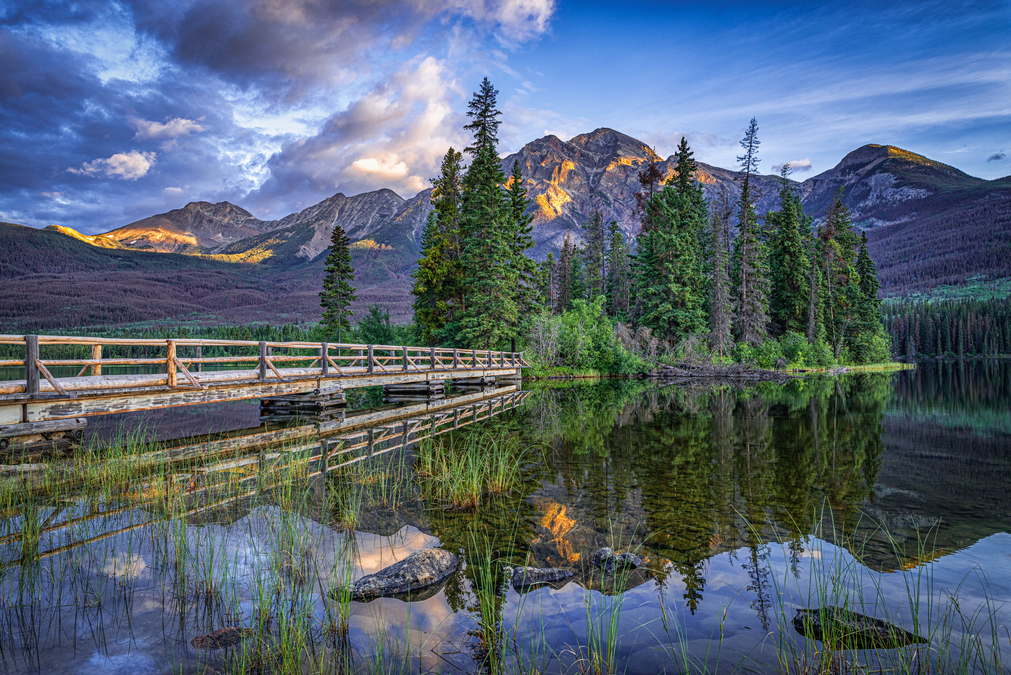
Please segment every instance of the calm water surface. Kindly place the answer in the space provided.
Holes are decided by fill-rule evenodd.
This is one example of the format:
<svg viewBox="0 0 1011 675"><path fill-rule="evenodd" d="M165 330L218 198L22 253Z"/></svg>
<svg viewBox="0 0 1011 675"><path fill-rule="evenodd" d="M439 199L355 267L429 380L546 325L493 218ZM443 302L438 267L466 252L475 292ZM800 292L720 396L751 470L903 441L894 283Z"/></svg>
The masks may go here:
<svg viewBox="0 0 1011 675"><path fill-rule="evenodd" d="M840 603L930 637L933 653L980 631L994 670L1011 665L1010 607L997 617L998 636L979 618L1011 601L1011 369L1005 361L923 364L914 372L797 380L785 386L681 388L631 380L537 386L521 408L457 433L514 437L528 450L521 487L472 511L457 511L428 500L412 474L410 454L377 458L351 471L258 486L237 500L226 488L250 469L171 475L172 482L213 483L232 496L216 506L212 490L174 507L149 498L167 476L138 481L99 499L85 491L7 501L0 537L0 661L8 672L115 673L334 671L342 664L328 630L328 587L374 572L423 547L442 546L465 562L431 598L352 603L345 652L365 672L579 672L588 668L598 642L615 672L776 672L783 657L809 661L822 644L799 636L791 624L796 609ZM255 426L257 406L243 403L98 421L91 428L95 438L110 438L113 428L142 423L163 438ZM508 584L508 565L567 568L576 575L568 584L519 593ZM587 563L601 546L637 552L646 563L615 586ZM258 631L235 650L197 650L191 639L227 625ZM294 629L309 647L286 667L278 645ZM846 655L852 660L909 663L909 649ZM349 503L361 511L356 530L341 527ZM498 636L492 665L481 624ZM943 616L954 621L945 631L936 628Z"/></svg>

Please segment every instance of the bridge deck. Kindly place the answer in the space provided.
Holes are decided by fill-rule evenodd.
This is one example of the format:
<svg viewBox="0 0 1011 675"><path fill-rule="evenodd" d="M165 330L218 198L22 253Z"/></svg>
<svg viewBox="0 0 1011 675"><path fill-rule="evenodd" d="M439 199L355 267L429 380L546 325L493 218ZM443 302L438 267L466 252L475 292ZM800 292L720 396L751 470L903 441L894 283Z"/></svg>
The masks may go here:
<svg viewBox="0 0 1011 675"><path fill-rule="evenodd" d="M354 388L434 380L489 376L514 378L526 364L521 353L403 346L322 343L208 340L145 340L52 336L22 336L0 335L0 345L19 345L24 351L23 358L0 360L0 366L25 368L25 380L0 381L0 426L71 419L87 416L292 394L337 388ZM104 374L103 367L136 368L159 371L150 373ZM49 368L73 369L77 376L55 377ZM214 350L219 355L203 357L202 349ZM201 370L205 365L216 370Z"/></svg>

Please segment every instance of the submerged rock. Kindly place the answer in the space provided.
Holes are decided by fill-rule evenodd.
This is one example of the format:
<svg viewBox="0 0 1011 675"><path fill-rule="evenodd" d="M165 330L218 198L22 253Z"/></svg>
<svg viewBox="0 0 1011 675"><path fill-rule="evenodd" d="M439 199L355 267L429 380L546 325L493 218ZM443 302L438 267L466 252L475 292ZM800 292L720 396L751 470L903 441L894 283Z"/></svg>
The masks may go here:
<svg viewBox="0 0 1011 675"><path fill-rule="evenodd" d="M417 551L406 558L385 568L374 574L363 577L356 581L352 589L352 600L359 601L380 597L409 596L413 599L422 599L422 589L436 585L445 580L457 567L457 558L451 553L443 549L431 548Z"/></svg>
<svg viewBox="0 0 1011 675"><path fill-rule="evenodd" d="M927 643L927 640L888 622L837 607L824 607L812 610L798 609L793 622L795 629L805 637L829 643L838 649L898 648L913 644Z"/></svg>
<svg viewBox="0 0 1011 675"><path fill-rule="evenodd" d="M237 645L246 637L255 634L253 630L241 627L226 627L213 631L208 634L196 637L191 640L191 645L198 649L218 649L230 647Z"/></svg>
<svg viewBox="0 0 1011 675"><path fill-rule="evenodd" d="M544 584L552 584L569 579L575 575L572 572L556 568L549 568L543 569L531 567L518 567L513 569L511 582L514 589L518 592L522 592Z"/></svg>
<svg viewBox="0 0 1011 675"><path fill-rule="evenodd" d="M591 563L596 566L601 568L605 574L611 575L624 570L633 570L642 565L642 559L631 553L616 554L610 547L605 547L596 551L591 558Z"/></svg>

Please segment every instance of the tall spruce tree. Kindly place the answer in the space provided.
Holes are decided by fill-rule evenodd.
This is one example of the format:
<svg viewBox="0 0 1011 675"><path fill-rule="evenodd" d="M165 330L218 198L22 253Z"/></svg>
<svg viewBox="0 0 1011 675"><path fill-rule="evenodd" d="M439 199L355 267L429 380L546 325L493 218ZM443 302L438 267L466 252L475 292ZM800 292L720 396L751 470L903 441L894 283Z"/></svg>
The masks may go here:
<svg viewBox="0 0 1011 675"><path fill-rule="evenodd" d="M708 209L695 175L696 166L687 143L683 140L678 150L674 179L668 182L661 191L655 194L648 205L650 228L641 235L635 265L641 310L639 322L662 334L668 339L704 330L706 324L705 304L706 300L704 270L705 264L701 244L708 219Z"/></svg>
<svg viewBox="0 0 1011 675"><path fill-rule="evenodd" d="M861 303L861 313L863 322L873 325L879 324L881 317L881 305L878 295L880 284L878 280L876 266L868 251L866 232L861 232L860 246L855 267L860 278L860 286L862 298Z"/></svg>
<svg viewBox="0 0 1011 675"><path fill-rule="evenodd" d="M608 237L607 260L607 305L609 312L612 316L626 316L629 310L629 292L630 282L629 255L627 242L617 222L613 220L609 226Z"/></svg>
<svg viewBox="0 0 1011 675"><path fill-rule="evenodd" d="M514 161L507 187L509 237L511 241L510 262L516 269L518 282L514 289L515 301L518 307L518 323L514 328L514 335L524 332L523 322L533 315L537 307L541 304L538 283L539 269L537 263L526 255L527 251L535 245L532 233L533 214L527 212L530 204L519 164Z"/></svg>
<svg viewBox="0 0 1011 675"><path fill-rule="evenodd" d="M807 330L809 307L810 259L805 246L804 231L810 231L810 218L804 214L800 200L791 189L785 168L781 177L780 210L767 213L766 218L771 234L769 268L771 285L770 302L770 315L773 332L777 335L790 331L803 334Z"/></svg>
<svg viewBox="0 0 1011 675"><path fill-rule="evenodd" d="M586 268L586 275L587 293L590 300L605 293L606 281L606 254L607 238L603 219L598 209L594 209L591 213L589 220L582 225L585 243L583 256Z"/></svg>
<svg viewBox="0 0 1011 675"><path fill-rule="evenodd" d="M433 188L430 199L433 207L422 234L421 253L417 269L413 274L415 281L413 285L415 321L421 329L423 341L428 344L451 343L466 305L460 246L460 205L463 179L462 154L451 147L443 159L439 177L432 180Z"/></svg>
<svg viewBox="0 0 1011 675"><path fill-rule="evenodd" d="M757 172L759 161L757 154L760 143L757 136L758 128L756 119L752 118L741 142L744 154L738 157L742 173L742 188L738 213L738 233L735 243L735 312L734 323L738 341L755 346L760 345L767 335L768 315L768 283L765 252L754 210L754 197L751 177Z"/></svg>
<svg viewBox="0 0 1011 675"><path fill-rule="evenodd" d="M842 201L842 188L840 188L826 214L825 220L819 229L819 243L822 272L824 279L824 320L827 336L836 359L840 358L843 349L853 336L854 324L858 320L861 297L860 278L855 269L856 247L858 238L853 229L849 211Z"/></svg>
<svg viewBox="0 0 1011 675"><path fill-rule="evenodd" d="M556 276L557 284L556 305L554 309L556 313L562 313L571 307L570 284L570 274L572 266L572 259L575 254L575 245L571 233L567 231L561 247Z"/></svg>
<svg viewBox="0 0 1011 675"><path fill-rule="evenodd" d="M473 133L474 142L465 151L474 158L463 181L461 204L461 258L467 301L459 335L463 344L479 348L495 348L515 336L519 318L519 307L516 301L516 289L520 280L520 273L512 258L516 243L516 232L510 225L512 215L502 185L506 182L497 151L497 131L501 112L496 108L497 91L485 77L469 104L467 114L472 121L464 127Z"/></svg>
<svg viewBox="0 0 1011 675"><path fill-rule="evenodd" d="M733 307L730 295L729 265L727 245L729 237L729 223L731 211L728 197L725 188L713 208L711 220L711 266L709 333L709 345L721 358L733 348L732 326Z"/></svg>
<svg viewBox="0 0 1011 675"><path fill-rule="evenodd" d="M336 337L338 343L342 341L346 330L350 330L351 303L357 299L355 289L351 284L355 278L349 246L349 240L343 228L338 223L334 228L331 237L330 252L325 262L325 275L323 281L323 287L320 293L320 303L323 310L321 325L324 335L329 339Z"/></svg>

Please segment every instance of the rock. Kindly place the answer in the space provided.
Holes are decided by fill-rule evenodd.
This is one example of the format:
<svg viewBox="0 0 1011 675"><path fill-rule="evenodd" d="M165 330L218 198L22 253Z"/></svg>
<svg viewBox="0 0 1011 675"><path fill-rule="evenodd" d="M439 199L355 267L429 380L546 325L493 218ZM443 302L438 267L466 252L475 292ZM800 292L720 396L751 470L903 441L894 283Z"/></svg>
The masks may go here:
<svg viewBox="0 0 1011 675"><path fill-rule="evenodd" d="M620 571L629 570L633 570L642 565L642 560L636 555L629 553L616 554L611 548L605 547L595 552L591 558L591 563L601 568L605 573L610 575Z"/></svg>
<svg viewBox="0 0 1011 675"><path fill-rule="evenodd" d="M913 644L929 642L927 640L890 623L837 607L825 607L811 610L798 609L793 622L795 629L801 634L808 638L830 643L836 649L898 648Z"/></svg>
<svg viewBox="0 0 1011 675"><path fill-rule="evenodd" d="M521 592L532 589L533 587L545 584L552 584L557 582L566 580L574 576L572 572L565 570L554 568L549 568L543 569L531 567L518 567L513 569L511 582L513 587L517 592Z"/></svg>
<svg viewBox="0 0 1011 675"><path fill-rule="evenodd" d="M253 630L247 628L237 627L226 627L213 631L208 634L196 637L191 641L191 645L198 649L219 649L238 645L244 638L254 634Z"/></svg>
<svg viewBox="0 0 1011 675"><path fill-rule="evenodd" d="M366 600L378 597L407 596L417 599L421 599L418 592L444 581L457 567L457 559L451 552L436 548L419 550L404 559L385 568L374 574L363 577L355 582L352 591L352 599L356 601Z"/></svg>

